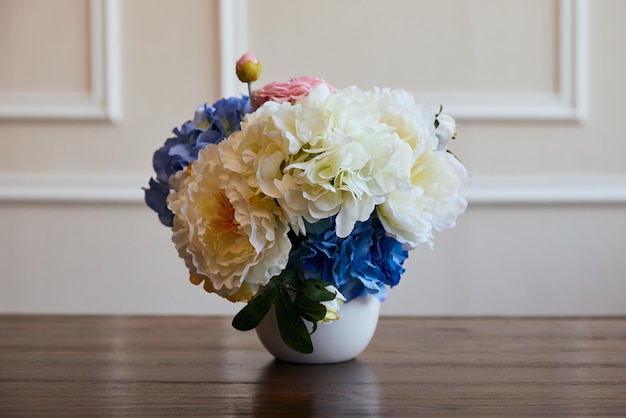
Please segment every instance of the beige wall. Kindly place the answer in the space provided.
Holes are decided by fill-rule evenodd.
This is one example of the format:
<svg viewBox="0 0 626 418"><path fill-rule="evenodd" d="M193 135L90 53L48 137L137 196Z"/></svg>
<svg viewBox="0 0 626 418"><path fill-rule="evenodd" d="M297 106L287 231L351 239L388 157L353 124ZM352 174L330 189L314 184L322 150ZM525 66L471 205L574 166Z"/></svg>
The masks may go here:
<svg viewBox="0 0 626 418"><path fill-rule="evenodd" d="M621 19L626 13L626 1L467 0L378 2L358 0L292 2L287 0L223 1L126 0L122 2L93 0L0 0L0 308L0 312L178 313L229 314L240 308L188 284L185 270L169 240L168 232L143 204L141 189L151 174L151 155L175 127L191 117L195 106L238 89L231 73L233 61L249 47L265 63L261 83L304 74L321 75L339 88L349 84L401 86L425 101L438 100L458 119L459 138L452 148L468 167L474 181L466 191L471 205L455 229L436 235L434 253L424 246L411 253L403 280L382 307L385 314L626 314L626 167L626 141L621 140L626 67L621 41L626 35Z"/></svg>

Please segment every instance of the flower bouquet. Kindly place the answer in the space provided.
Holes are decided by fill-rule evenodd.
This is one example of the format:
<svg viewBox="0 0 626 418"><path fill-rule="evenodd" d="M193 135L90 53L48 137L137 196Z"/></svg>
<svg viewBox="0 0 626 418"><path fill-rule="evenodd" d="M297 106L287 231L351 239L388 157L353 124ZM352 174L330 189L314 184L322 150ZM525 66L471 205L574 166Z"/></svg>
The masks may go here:
<svg viewBox="0 0 626 418"><path fill-rule="evenodd" d="M416 104L413 97L404 91L385 88L365 91L353 86L337 90L321 78L301 77L252 89L261 72L261 63L248 52L235 64L238 78L248 85L249 96L223 98L211 105L200 105L192 119L173 131L174 135L154 153L153 164L156 174L145 191L145 202L172 231L172 239L189 272L190 282L231 301L247 303L233 319L234 328L245 331L257 327L273 307L283 343L298 353L311 353L314 349L311 338L319 323L341 320L342 308L357 298L372 296L383 302L389 288L399 283L409 251L421 244L432 245L433 231L452 227L468 204L458 191L467 178L467 170L447 148L450 140L455 138L455 121L437 109Z"/></svg>

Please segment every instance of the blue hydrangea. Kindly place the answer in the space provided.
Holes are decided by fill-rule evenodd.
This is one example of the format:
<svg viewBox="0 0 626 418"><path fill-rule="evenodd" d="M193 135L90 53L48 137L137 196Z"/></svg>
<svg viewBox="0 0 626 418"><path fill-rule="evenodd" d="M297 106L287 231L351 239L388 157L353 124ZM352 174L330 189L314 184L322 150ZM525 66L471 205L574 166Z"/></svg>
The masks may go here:
<svg viewBox="0 0 626 418"><path fill-rule="evenodd" d="M166 226L171 227L173 222L173 214L167 207L166 200L169 190L169 178L178 171L183 169L198 158L198 152L209 144L217 144L234 132L239 130L244 115L250 111L250 103L247 95L240 98L233 97L221 99L211 106L204 104L195 112L194 119L186 122L180 127L173 130L175 136L166 140L163 146L154 153L153 160L153 167L157 177L150 179L149 188L145 189L145 203L159 215L159 220Z"/></svg>
<svg viewBox="0 0 626 418"><path fill-rule="evenodd" d="M387 297L387 286L392 287L398 284L401 276L405 270L402 265L408 256L408 252L402 248L401 243L387 235L375 212L366 222L357 222L351 234L345 238L338 238L335 232L335 217L319 221L314 224L307 224L307 236L293 236L294 248L291 253L290 263L301 271L306 279L317 279L326 281L338 288L348 301L360 296L373 295L383 302Z"/></svg>

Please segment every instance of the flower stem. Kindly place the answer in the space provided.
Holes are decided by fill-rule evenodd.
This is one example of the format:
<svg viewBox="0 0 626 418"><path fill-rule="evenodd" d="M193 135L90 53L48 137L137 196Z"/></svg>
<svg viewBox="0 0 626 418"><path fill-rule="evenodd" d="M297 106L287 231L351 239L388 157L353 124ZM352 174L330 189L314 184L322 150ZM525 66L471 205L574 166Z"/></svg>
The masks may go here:
<svg viewBox="0 0 626 418"><path fill-rule="evenodd" d="M257 109L258 107L255 102L252 93L252 82L247 82L249 97L250 103L253 111Z"/></svg>

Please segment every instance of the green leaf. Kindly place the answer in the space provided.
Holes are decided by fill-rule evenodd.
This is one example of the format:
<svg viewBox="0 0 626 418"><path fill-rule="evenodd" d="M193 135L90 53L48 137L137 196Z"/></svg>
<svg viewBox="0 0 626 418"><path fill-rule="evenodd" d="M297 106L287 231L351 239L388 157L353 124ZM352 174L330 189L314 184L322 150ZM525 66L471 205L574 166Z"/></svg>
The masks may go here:
<svg viewBox="0 0 626 418"><path fill-rule="evenodd" d="M305 280L297 294L294 302L300 314L303 318L316 324L316 322L321 320L326 316L327 308L319 302L333 300L336 296L336 292L331 292L324 288L329 285L326 281L312 279L310 280Z"/></svg>
<svg viewBox="0 0 626 418"><path fill-rule="evenodd" d="M300 292L299 291L295 299L295 304L300 314L303 318L307 320L315 323L319 321L325 317L327 311L325 306L316 301L312 300Z"/></svg>
<svg viewBox="0 0 626 418"><path fill-rule="evenodd" d="M252 299L235 315L232 322L232 326L236 329L243 331L250 330L256 328L263 319L273 304L275 304L278 296L278 288L274 282L270 281L268 287L258 294Z"/></svg>
<svg viewBox="0 0 626 418"><path fill-rule="evenodd" d="M303 320L291 299L286 288L278 286L278 298L275 305L277 322L281 336L286 345L297 352L308 354L313 352L313 347L311 339Z"/></svg>
<svg viewBox="0 0 626 418"><path fill-rule="evenodd" d="M305 280L301 288L298 293L304 295L309 299L316 302L325 301L329 301L333 300L336 296L336 292L332 292L324 288L330 284L321 280L312 279L310 280Z"/></svg>
<svg viewBox="0 0 626 418"><path fill-rule="evenodd" d="M440 123L438 119L437 119L440 114L442 113L443 109L443 105L440 105L439 111L438 112L435 116L435 119L434 124L435 128L439 128L438 127Z"/></svg>
<svg viewBox="0 0 626 418"><path fill-rule="evenodd" d="M283 285L288 287L292 289L299 289L300 285L300 282L298 274L298 270L294 267L288 266L281 272L279 276L276 276L273 280L275 279Z"/></svg>

